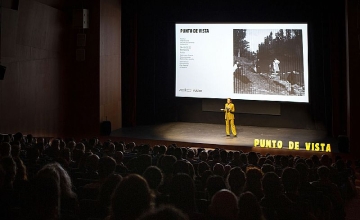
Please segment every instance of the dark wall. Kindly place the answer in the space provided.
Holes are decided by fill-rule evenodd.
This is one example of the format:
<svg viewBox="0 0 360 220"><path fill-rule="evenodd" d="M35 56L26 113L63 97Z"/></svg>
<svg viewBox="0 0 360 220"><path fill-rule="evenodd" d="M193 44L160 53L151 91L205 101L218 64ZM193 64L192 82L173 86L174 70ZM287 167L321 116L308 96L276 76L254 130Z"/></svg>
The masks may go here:
<svg viewBox="0 0 360 220"><path fill-rule="evenodd" d="M341 100L341 94L346 88L346 81L335 81L335 91L333 77L341 79L345 76L345 49L345 26L344 3L331 3L323 1L296 1L277 3L266 1L220 1L175 1L168 3L159 0L148 2L140 0L132 3L127 2L126 7L132 7L136 19L135 23L137 32L132 39L136 39L136 61L132 61L136 68L136 111L135 124L150 124L173 121L180 121L210 123L223 123L222 114L202 111L202 99L175 98L175 47L174 24L178 22L277 22L285 23L296 22L308 22L309 46L309 79L310 103L303 104L295 103L281 103L281 116L264 115L240 114L236 122L245 125L323 129L327 129L329 133L333 133L333 118L345 117L342 111L333 106L332 103ZM341 127L341 123L336 125L336 130ZM126 84L131 81L122 81Z"/></svg>
<svg viewBox="0 0 360 220"><path fill-rule="evenodd" d="M120 76L120 12L120 3L116 0L108 0L104 1L96 0L81 1L61 0L6 0L2 2L1 15L1 65L7 67L4 80L0 80L0 133L15 133L19 131L36 136L78 136L83 137L100 135L100 120L104 120L105 116L100 119L100 112L113 122L113 130L121 126ZM72 28L72 15L73 9L89 8L89 29L84 30ZM77 46L77 33L86 33L86 47ZM76 61L76 51L79 47L85 49L85 61ZM117 19L113 23L112 19Z"/></svg>
<svg viewBox="0 0 360 220"><path fill-rule="evenodd" d="M70 69L67 61L68 47L69 42L67 36L68 25L66 13L50 6L36 1L12 1L8 0L2 2L1 15L1 64L7 67L4 79L0 81L0 133L15 133L20 131L25 134L30 133L34 135L49 136L62 133L64 129L66 116L65 77L68 73Z"/></svg>

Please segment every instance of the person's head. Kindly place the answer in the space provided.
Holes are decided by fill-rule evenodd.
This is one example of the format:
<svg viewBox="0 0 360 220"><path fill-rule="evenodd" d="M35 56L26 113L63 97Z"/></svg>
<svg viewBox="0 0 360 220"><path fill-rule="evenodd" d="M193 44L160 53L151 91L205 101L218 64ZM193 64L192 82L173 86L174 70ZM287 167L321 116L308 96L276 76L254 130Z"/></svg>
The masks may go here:
<svg viewBox="0 0 360 220"><path fill-rule="evenodd" d="M221 161L225 163L227 162L228 156L228 152L225 150L221 150L220 153Z"/></svg>
<svg viewBox="0 0 360 220"><path fill-rule="evenodd" d="M26 167L22 160L19 157L15 158L17 157L13 158L15 163L16 163L16 170L17 168L16 173L15 180L25 181L28 180L27 171Z"/></svg>
<svg viewBox="0 0 360 220"><path fill-rule="evenodd" d="M144 171L143 176L147 181L149 186L152 190L157 190L160 185L162 184L163 180L163 175L161 169L156 166L150 166Z"/></svg>
<svg viewBox="0 0 360 220"><path fill-rule="evenodd" d="M211 200L211 202L209 206L209 210L210 214L214 219L233 220L237 219L238 213L238 201L236 195L232 192L226 189L222 189L215 193Z"/></svg>
<svg viewBox="0 0 360 220"><path fill-rule="evenodd" d="M122 163L124 158L124 154L123 151L116 151L114 156L114 160L115 159L117 164L118 164Z"/></svg>
<svg viewBox="0 0 360 220"><path fill-rule="evenodd" d="M5 184L5 177L6 173L1 164L0 165L0 189L4 189L3 188Z"/></svg>
<svg viewBox="0 0 360 220"><path fill-rule="evenodd" d="M189 149L187 152L187 156L186 154L188 160L193 160L195 156L195 153L193 149Z"/></svg>
<svg viewBox="0 0 360 220"><path fill-rule="evenodd" d="M18 133L15 133L13 137L14 137L14 141L17 141L21 142L23 138L23 134L20 132L16 132Z"/></svg>
<svg viewBox="0 0 360 220"><path fill-rule="evenodd" d="M310 159L306 159L305 161L305 165L306 164L308 168L314 168L314 161Z"/></svg>
<svg viewBox="0 0 360 220"><path fill-rule="evenodd" d="M195 198L195 185L193 179L187 174L183 173L179 173L175 175L174 175L171 182L169 190L169 197L170 203L174 205L179 208L186 213L190 213L196 211Z"/></svg>
<svg viewBox="0 0 360 220"><path fill-rule="evenodd" d="M203 173L207 170L210 170L210 168L209 164L203 161L202 160L199 164L198 162L197 170L198 176L199 176L201 177Z"/></svg>
<svg viewBox="0 0 360 220"><path fill-rule="evenodd" d="M150 210L143 214L138 220L170 220L168 219L175 220L189 220L189 218L184 212L177 208L171 205L161 205L160 207Z"/></svg>
<svg viewBox="0 0 360 220"><path fill-rule="evenodd" d="M227 161L232 161L233 159L234 151L227 151Z"/></svg>
<svg viewBox="0 0 360 220"><path fill-rule="evenodd" d="M101 186L99 191L98 198L99 204L100 204L104 207L110 207L111 201L111 197L116 188L120 183L122 180L123 179L121 175L117 174L110 174Z"/></svg>
<svg viewBox="0 0 360 220"><path fill-rule="evenodd" d="M150 155L148 154L142 154L138 156L135 161L135 170L138 174L142 175L146 169L148 167L152 165L152 159Z"/></svg>
<svg viewBox="0 0 360 220"><path fill-rule="evenodd" d="M343 159L339 159L335 162L336 168L339 172L343 172L346 168L346 164L344 160Z"/></svg>
<svg viewBox="0 0 360 220"><path fill-rule="evenodd" d="M14 158L18 158L20 156L21 146L19 145L12 145L11 148L11 156Z"/></svg>
<svg viewBox="0 0 360 220"><path fill-rule="evenodd" d="M107 178L110 174L114 173L114 172L116 168L116 162L112 157L106 156L99 159L98 168L99 177L102 178Z"/></svg>
<svg viewBox="0 0 360 220"><path fill-rule="evenodd" d="M240 151L234 151L233 154L233 159L236 160L240 160Z"/></svg>
<svg viewBox="0 0 360 220"><path fill-rule="evenodd" d="M168 148L164 145L160 145L159 148L159 153L160 155L164 155L166 153L167 149Z"/></svg>
<svg viewBox="0 0 360 220"><path fill-rule="evenodd" d="M16 164L12 157L10 156L5 156L7 157L3 157L0 161L0 164L5 172L4 181L4 185L9 188L12 188L15 178L17 169Z"/></svg>
<svg viewBox="0 0 360 220"><path fill-rule="evenodd" d="M263 164L261 168L261 170L263 173L274 172L275 172L275 167L273 165L269 164Z"/></svg>
<svg viewBox="0 0 360 220"><path fill-rule="evenodd" d="M231 103L231 98L227 98L227 102L228 104Z"/></svg>
<svg viewBox="0 0 360 220"><path fill-rule="evenodd" d="M246 220L263 220L263 216L261 208L257 199L255 195L252 193L248 191L246 192L245 192L240 195L238 204L239 210L238 215L241 216L241 219Z"/></svg>
<svg viewBox="0 0 360 220"><path fill-rule="evenodd" d="M116 143L115 146L115 150L118 151L124 152L125 150L125 144L120 142L118 143Z"/></svg>
<svg viewBox="0 0 360 220"><path fill-rule="evenodd" d="M294 193L296 193L298 189L299 185L299 173L296 169L291 167L288 167L283 170L283 172L281 178L284 188L285 192Z"/></svg>
<svg viewBox="0 0 360 220"><path fill-rule="evenodd" d="M40 153L38 148L36 147L29 147L26 151L27 158L29 161L29 162L33 163L37 161L39 159Z"/></svg>
<svg viewBox="0 0 360 220"><path fill-rule="evenodd" d="M181 147L182 155L182 159L186 159L187 154L188 150L189 149L185 147Z"/></svg>
<svg viewBox="0 0 360 220"><path fill-rule="evenodd" d="M321 156L321 157L320 161L321 165L328 166L329 167L331 165L330 158L328 155L324 154Z"/></svg>
<svg viewBox="0 0 360 220"><path fill-rule="evenodd" d="M75 147L75 149L82 151L84 154L85 152L85 144L81 142L78 142Z"/></svg>
<svg viewBox="0 0 360 220"><path fill-rule="evenodd" d="M267 154L266 158L268 159L263 163L268 163L274 165L275 161L275 159L273 155Z"/></svg>
<svg viewBox="0 0 360 220"><path fill-rule="evenodd" d="M181 173L185 173L190 175L190 171L189 167L188 162L181 160L177 160L174 164L173 166L174 168L173 172L174 174Z"/></svg>
<svg viewBox="0 0 360 220"><path fill-rule="evenodd" d="M253 183L258 182L260 182L263 176L263 173L259 168L255 167L248 167L246 171L246 174L247 182Z"/></svg>
<svg viewBox="0 0 360 220"><path fill-rule="evenodd" d="M116 189L112 197L111 206L111 219L117 220L120 219L136 219L152 207L153 200L153 196L149 187L145 179L137 174L129 174L128 176L124 177Z"/></svg>
<svg viewBox="0 0 360 220"><path fill-rule="evenodd" d="M248 162L247 155L245 153L241 153L240 155L240 159L243 164L248 164Z"/></svg>
<svg viewBox="0 0 360 220"><path fill-rule="evenodd" d="M60 192L61 197L65 197L70 198L76 197L76 195L73 191L72 189L73 187L70 176L69 175L65 169L58 163L51 163L44 166L46 168L51 167L55 168L55 169L58 173L59 174Z"/></svg>
<svg viewBox="0 0 360 220"><path fill-rule="evenodd" d="M220 176L214 175L207 177L206 186L206 190L208 194L209 198L210 200L216 192L222 189L226 189L226 184L224 178Z"/></svg>
<svg viewBox="0 0 360 220"><path fill-rule="evenodd" d="M38 138L33 138L35 139L35 143L41 143L45 144L45 139L42 137L36 137Z"/></svg>
<svg viewBox="0 0 360 220"><path fill-rule="evenodd" d="M50 144L51 148L55 150L60 150L60 139L53 139Z"/></svg>
<svg viewBox="0 0 360 220"><path fill-rule="evenodd" d="M75 163L79 164L80 163L82 159L85 155L84 151L78 149L74 149L72 155L72 159Z"/></svg>
<svg viewBox="0 0 360 220"><path fill-rule="evenodd" d="M11 156L11 147L10 143L6 142L4 142L0 144L0 158L3 157Z"/></svg>
<svg viewBox="0 0 360 220"><path fill-rule="evenodd" d="M228 176L227 178L227 182L229 186L231 191L233 192L238 196L240 195L238 194L242 191L245 184L246 179L245 174L240 167L233 167L230 171Z"/></svg>
<svg viewBox="0 0 360 220"><path fill-rule="evenodd" d="M300 182L304 182L308 181L309 171L309 169L307 165L303 163L299 163L295 165L295 169L298 171L299 175L299 180Z"/></svg>
<svg viewBox="0 0 360 220"><path fill-rule="evenodd" d="M183 159L182 158L182 152L181 148L175 148L174 151L173 155L177 158L177 160Z"/></svg>
<svg viewBox="0 0 360 220"><path fill-rule="evenodd" d="M320 180L326 180L330 178L330 170L327 166L323 165L319 167L318 166L317 173Z"/></svg>
<svg viewBox="0 0 360 220"><path fill-rule="evenodd" d="M136 146L135 142L130 142L126 144L126 149L131 152Z"/></svg>
<svg viewBox="0 0 360 220"><path fill-rule="evenodd" d="M31 207L29 217L30 215L30 219L38 219L42 220L53 219L59 219L60 211L60 197L61 193L60 186L60 175L56 167L52 166L45 166L38 171L33 180L31 184L32 188L30 192L33 198L31 204L29 204Z"/></svg>
<svg viewBox="0 0 360 220"><path fill-rule="evenodd" d="M94 138L90 138L88 142L89 147L91 148L95 147L97 143L97 139L93 137Z"/></svg>
<svg viewBox="0 0 360 220"><path fill-rule="evenodd" d="M258 156L256 152L250 151L252 152L249 152L247 157L248 161L248 163L256 166L258 163Z"/></svg>
<svg viewBox="0 0 360 220"><path fill-rule="evenodd" d="M272 172L268 172L270 173L266 173L262 179L262 183L263 191L265 196L276 196L281 194L282 192L282 185L279 177L276 173Z"/></svg>
<svg viewBox="0 0 360 220"><path fill-rule="evenodd" d="M6 142L10 143L10 142L14 141L14 135L10 133L5 137L4 142Z"/></svg>
<svg viewBox="0 0 360 220"><path fill-rule="evenodd" d="M317 155L313 155L312 154L311 159L313 163L315 167L316 165L316 167L320 165L320 160L318 156Z"/></svg>
<svg viewBox="0 0 360 220"><path fill-rule="evenodd" d="M75 141L71 141L73 140L69 141L66 145L66 147L70 149L70 152L74 152L72 151L74 150L76 145Z"/></svg>
<svg viewBox="0 0 360 220"><path fill-rule="evenodd" d="M214 175L216 175L224 177L225 173L225 169L224 165L223 165L220 163L216 163L213 167L213 171Z"/></svg>
<svg viewBox="0 0 360 220"><path fill-rule="evenodd" d="M250 191L256 195L258 199L261 199L262 195L263 197L261 178L262 180L263 175L262 171L259 168L255 167L247 167L246 174L246 180L245 184L244 191Z"/></svg>
<svg viewBox="0 0 360 220"><path fill-rule="evenodd" d="M65 163L69 163L71 160L71 152L69 148L65 148L61 150L60 153L60 158L64 160Z"/></svg>
<svg viewBox="0 0 360 220"><path fill-rule="evenodd" d="M199 159L202 161L206 161L204 162L208 161L208 153L205 151L201 151L200 156L199 154Z"/></svg>
<svg viewBox="0 0 360 220"><path fill-rule="evenodd" d="M110 142L106 149L106 153L109 155L113 155L115 151L115 144L111 142L111 144Z"/></svg>
<svg viewBox="0 0 360 220"><path fill-rule="evenodd" d="M98 164L100 159L98 155L94 154L90 154L92 155L88 155L85 160L85 167L88 172L94 172L98 170Z"/></svg>
<svg viewBox="0 0 360 220"><path fill-rule="evenodd" d="M172 173L174 168L173 167L175 163L177 160L175 156L171 155L164 155L161 159L160 163L160 167L158 167L162 170L164 174L168 174Z"/></svg>
<svg viewBox="0 0 360 220"><path fill-rule="evenodd" d="M265 163L266 157L260 157L258 160L258 164L260 167Z"/></svg>
<svg viewBox="0 0 360 220"><path fill-rule="evenodd" d="M26 143L31 144L35 143L34 142L34 138L32 134L27 134L26 137Z"/></svg>
<svg viewBox="0 0 360 220"><path fill-rule="evenodd" d="M282 156L280 162L281 160L281 164L282 168L285 168L289 166L289 160L287 156Z"/></svg>

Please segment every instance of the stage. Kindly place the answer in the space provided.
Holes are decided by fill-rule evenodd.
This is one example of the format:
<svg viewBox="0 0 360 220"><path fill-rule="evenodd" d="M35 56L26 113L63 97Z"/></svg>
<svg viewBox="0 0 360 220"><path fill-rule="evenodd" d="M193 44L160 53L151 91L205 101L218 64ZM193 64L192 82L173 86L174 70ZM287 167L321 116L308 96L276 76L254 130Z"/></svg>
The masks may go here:
<svg viewBox="0 0 360 220"><path fill-rule="evenodd" d="M237 126L237 137L230 136L226 136L225 131L225 125L217 124L194 123L180 122L162 124L149 126L140 126L128 128L123 128L113 131L110 135L110 139L122 140L127 143L134 142L137 144L151 144L149 145L161 144L168 145L174 143L181 147L192 147L215 148L219 148L231 150L241 150L245 152L252 151L256 151L274 153L297 154L310 155L315 154L334 153L338 153L337 139L327 136L326 131L322 130L295 129L289 128L260 127L252 126ZM329 145L331 148L331 152L329 152Z"/></svg>

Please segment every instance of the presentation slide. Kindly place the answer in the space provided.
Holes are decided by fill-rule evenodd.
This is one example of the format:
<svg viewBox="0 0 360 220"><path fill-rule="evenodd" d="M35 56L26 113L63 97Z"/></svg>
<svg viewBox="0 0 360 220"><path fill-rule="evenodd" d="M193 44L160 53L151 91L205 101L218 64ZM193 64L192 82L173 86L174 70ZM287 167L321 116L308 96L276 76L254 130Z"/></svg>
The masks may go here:
<svg viewBox="0 0 360 220"><path fill-rule="evenodd" d="M308 43L307 24L248 24L218 24L211 24L177 23L175 28L176 34L176 97L182 97L231 99L273 101L296 102L308 102Z"/></svg>

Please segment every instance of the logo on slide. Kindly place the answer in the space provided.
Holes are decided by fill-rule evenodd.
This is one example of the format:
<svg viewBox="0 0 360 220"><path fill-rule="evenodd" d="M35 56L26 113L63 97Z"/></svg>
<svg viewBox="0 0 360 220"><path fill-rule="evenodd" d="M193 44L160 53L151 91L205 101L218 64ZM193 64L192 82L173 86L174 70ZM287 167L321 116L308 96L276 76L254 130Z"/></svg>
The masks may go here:
<svg viewBox="0 0 360 220"><path fill-rule="evenodd" d="M179 92L191 92L193 90L189 89L185 89L187 88L183 89L179 89Z"/></svg>

